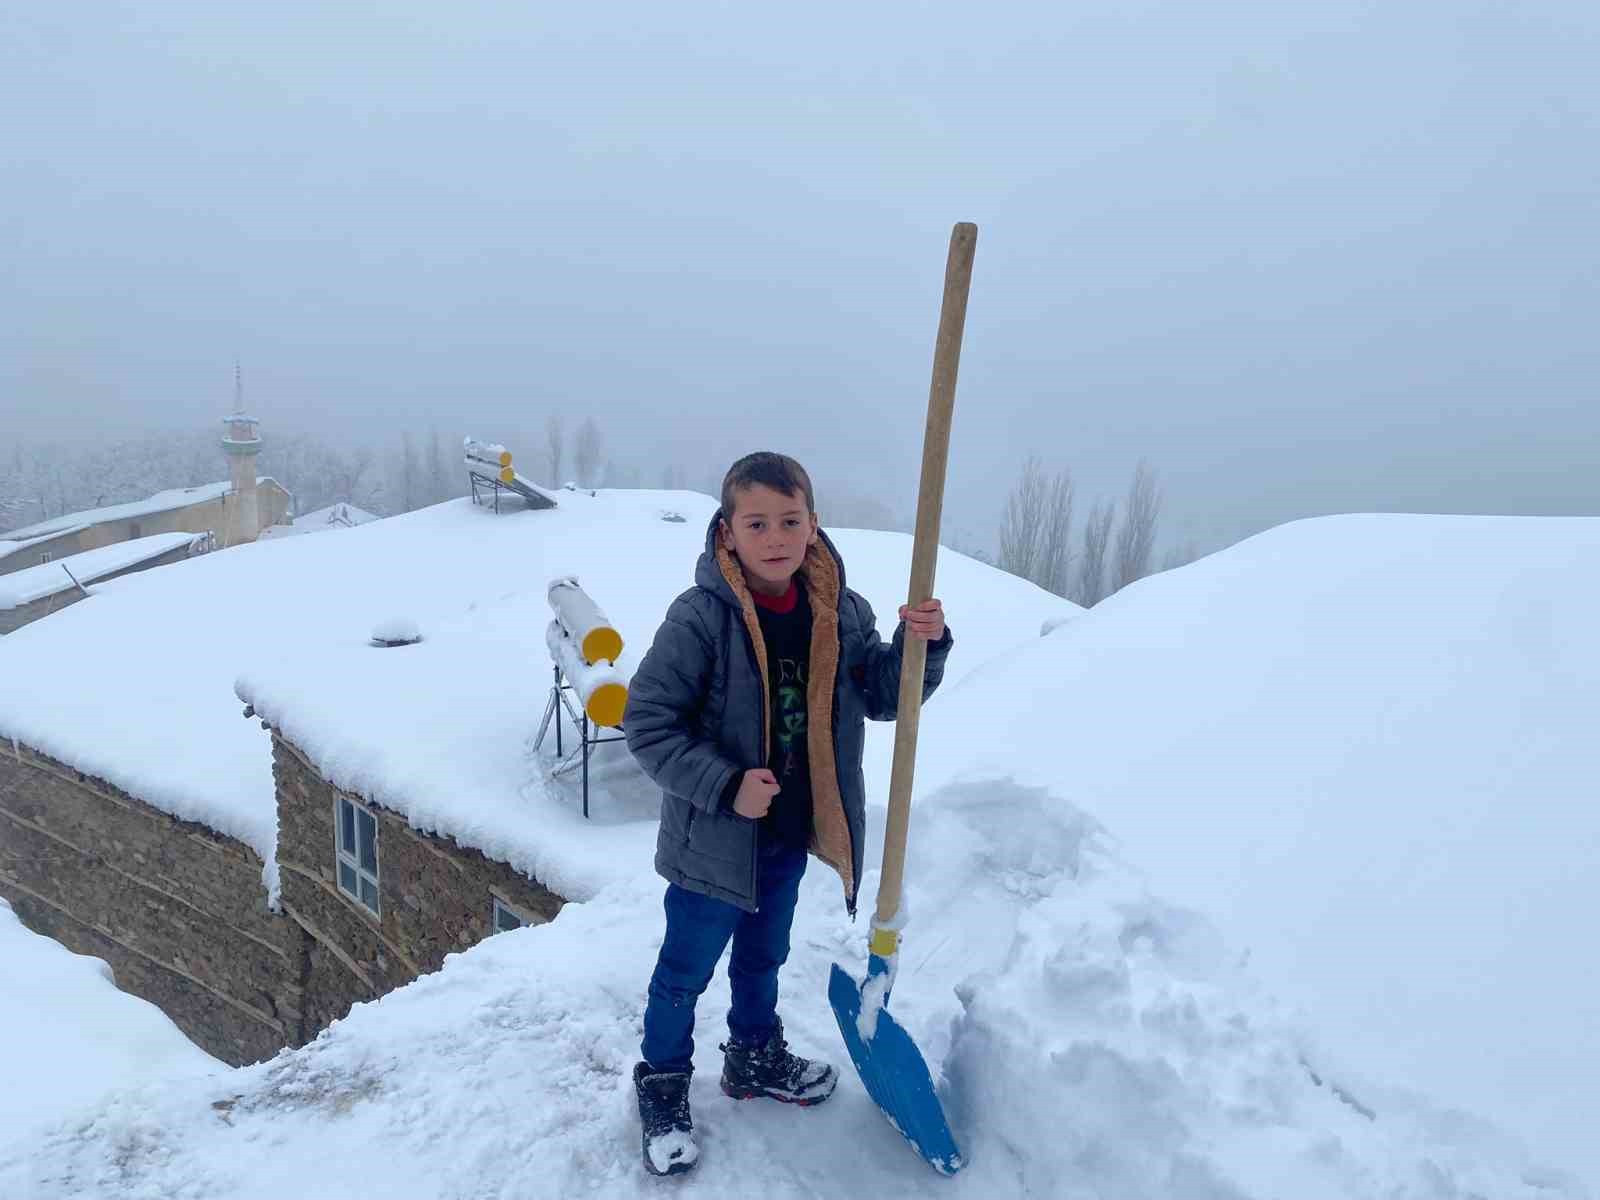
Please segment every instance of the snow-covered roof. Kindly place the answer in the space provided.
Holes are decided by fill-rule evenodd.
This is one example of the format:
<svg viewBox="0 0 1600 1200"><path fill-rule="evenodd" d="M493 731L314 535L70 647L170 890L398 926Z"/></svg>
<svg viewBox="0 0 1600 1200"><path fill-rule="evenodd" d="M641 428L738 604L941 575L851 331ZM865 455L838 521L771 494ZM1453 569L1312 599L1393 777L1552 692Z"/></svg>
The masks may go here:
<svg viewBox="0 0 1600 1200"><path fill-rule="evenodd" d="M173 532L125 541L58 559L0 577L0 609L14 608L75 587L71 577L86 584L199 541L206 536L187 532Z"/></svg>
<svg viewBox="0 0 1600 1200"><path fill-rule="evenodd" d="M216 499L232 491L231 481L161 491L143 500L72 513L7 532L4 536L8 541L22 541L48 536L55 536L107 522L136 519ZM277 483L269 477L258 477L258 483ZM0 540L0 557L6 553L4 542Z"/></svg>
<svg viewBox="0 0 1600 1200"><path fill-rule="evenodd" d="M339 502L297 517L291 523L298 529L319 531L331 528L345 528L368 523L381 518L352 504Z"/></svg>
<svg viewBox="0 0 1600 1200"><path fill-rule="evenodd" d="M78 605L8 636L0 650L0 736L11 735L165 809L243 839L270 861L277 831L269 746L257 723L241 719L235 689L307 753L329 779L532 874L568 898L586 898L627 870L652 834L656 797L619 745L596 757L595 774L616 798L595 800L588 823L566 783L547 790L542 768L525 751L550 685L547 585L553 577L576 574L624 635L630 673L673 597L689 585L714 500L688 492L602 491L598 495L566 494L562 508L496 514L465 499L359 526L335 538L291 537L261 542L114 581L95 605ZM941 587L992 615L959 631L963 653L952 674L1038 629L1042 620L1072 605L980 563L950 553L940 559ZM874 600L883 630L891 632L908 572L910 541L904 534L838 532L852 585ZM379 650L368 644L375 623L397 615L415 620L424 636L416 646ZM483 663L499 663L500 691L486 698ZM81 661L103 687L88 690L64 662ZM124 701L108 708L102 688L114 688ZM254 645L239 647L239 629L252 630ZM676 523L661 519L669 508L689 517Z"/></svg>
<svg viewBox="0 0 1600 1200"><path fill-rule="evenodd" d="M13 541L10 532L0 542L0 560L11 555L23 552L39 544L60 536L64 533L76 532L87 526L69 526L65 528Z"/></svg>
<svg viewBox="0 0 1600 1200"><path fill-rule="evenodd" d="M942 554L938 584L958 639L946 685L923 712L905 888L910 917L893 1008L927 1056L973 1161L950 1186L963 1195L1055 1194L1064 1179L1104 1196L1583 1197L1600 1174L1590 1115L1600 1100L1599 985L1583 953L1599 891L1590 716L1600 705L1600 636L1588 603L1600 582L1600 519L1367 516L1294 523L1130 588L1040 637L1052 598L966 559ZM149 1194L207 1191L288 1160L314 1163L318 1184L619 1197L652 1194L622 1112L643 989L660 940L660 883L651 872L657 805L620 755L600 756L593 822L527 746L547 689L544 582L576 573L640 654L698 547L711 501L681 493L604 493L506 519L458 502L323 538L244 548L116 582L107 597L0 640L0 734L51 738L74 766L98 756L174 795L241 784L270 797L262 734L252 722L210 715L226 666L160 679L171 644L227 647L240 610L204 614L224 594L279 621L246 656L237 685L336 782L589 890L550 924L494 937L378 1004L363 1005L310 1045L212 1083L163 1082L97 1107L32 1154L0 1155L0 1193L27 1192L38 1179L116 1178ZM930 1178L880 1120L840 1052L823 988L833 959L859 971L864 925L847 922L830 872L814 868L804 880L783 1004L788 1036L802 1053L831 1055L846 1077L800 1138L776 1137L753 1105L715 1107L715 1038L701 1039L694 1096L717 1140L693 1181L698 1195L743 1196L758 1175L771 1195L922 1195ZM908 554L901 535L839 533L852 583L891 621ZM869 866L878 862L893 729L875 724L868 739ZM522 1103L575 1116L508 1149L495 1117ZM106 706L72 671L68 634L107 664L96 682L140 703ZM399 611L425 634L417 646L368 648L372 624ZM209 580L182 611L166 584L180 573ZM132 625L166 640L146 657L121 648ZM318 1102L283 1104L314 1092L362 1124L358 1140ZM712 1022L728 998L719 975L701 1011ZM126 1156L134 1143L182 1145L181 1154Z"/></svg>

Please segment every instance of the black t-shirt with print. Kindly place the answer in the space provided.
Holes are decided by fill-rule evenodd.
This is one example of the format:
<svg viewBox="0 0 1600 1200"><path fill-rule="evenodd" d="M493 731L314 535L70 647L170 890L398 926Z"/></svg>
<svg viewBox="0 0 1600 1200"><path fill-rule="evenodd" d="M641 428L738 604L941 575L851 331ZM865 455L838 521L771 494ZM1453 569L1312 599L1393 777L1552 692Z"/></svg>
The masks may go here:
<svg viewBox="0 0 1600 1200"><path fill-rule="evenodd" d="M807 739L807 680L809 668L812 615L805 589L794 583L790 594L778 599L758 598L756 609L767 655L771 709L771 737L769 766L781 789L761 824L763 837L802 849L808 846L812 828L812 800Z"/></svg>

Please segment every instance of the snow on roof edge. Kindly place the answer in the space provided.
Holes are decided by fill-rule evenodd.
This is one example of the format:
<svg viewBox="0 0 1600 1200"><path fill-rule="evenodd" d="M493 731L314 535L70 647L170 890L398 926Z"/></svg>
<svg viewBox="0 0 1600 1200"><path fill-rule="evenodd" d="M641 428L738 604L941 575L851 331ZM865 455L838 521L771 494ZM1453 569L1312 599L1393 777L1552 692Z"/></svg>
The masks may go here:
<svg viewBox="0 0 1600 1200"><path fill-rule="evenodd" d="M142 500L78 511L10 531L0 541L26 541L59 536L106 522L162 513L229 494L233 491L231 480L180 488L168 489L153 494ZM270 483L282 489L283 485L271 476L257 476L257 484ZM1 552L1 557L21 547Z"/></svg>
<svg viewBox="0 0 1600 1200"><path fill-rule="evenodd" d="M184 545L193 546L207 535L181 531L175 531L113 544L74 554L0 577L0 610L16 608L74 588L73 575L80 584L88 584L170 552Z"/></svg>

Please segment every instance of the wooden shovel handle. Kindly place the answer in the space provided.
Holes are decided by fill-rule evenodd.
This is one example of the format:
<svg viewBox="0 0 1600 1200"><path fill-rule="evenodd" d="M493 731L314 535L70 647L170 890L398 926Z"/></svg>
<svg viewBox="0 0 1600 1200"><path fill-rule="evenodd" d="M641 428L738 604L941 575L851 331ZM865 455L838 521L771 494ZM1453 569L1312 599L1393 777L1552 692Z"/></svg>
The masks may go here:
<svg viewBox="0 0 1600 1200"><path fill-rule="evenodd" d="M951 235L929 397L908 599L912 607L932 598L957 377L977 236L976 224L958 222ZM899 911L927 648L926 641L909 635L905 637L883 857L876 911L878 923L891 923Z"/></svg>

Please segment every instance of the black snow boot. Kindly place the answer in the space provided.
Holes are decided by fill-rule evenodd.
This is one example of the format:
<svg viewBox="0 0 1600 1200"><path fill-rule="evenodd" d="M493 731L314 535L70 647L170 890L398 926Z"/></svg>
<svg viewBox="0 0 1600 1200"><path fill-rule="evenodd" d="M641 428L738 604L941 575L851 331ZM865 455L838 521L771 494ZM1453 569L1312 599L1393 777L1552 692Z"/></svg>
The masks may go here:
<svg viewBox="0 0 1600 1200"><path fill-rule="evenodd" d="M723 1092L736 1099L767 1097L804 1106L819 1104L830 1096L837 1082L837 1073L831 1065L806 1059L789 1053L780 1021L764 1044L746 1043L734 1038L720 1046L725 1055L721 1084Z"/></svg>
<svg viewBox="0 0 1600 1200"><path fill-rule="evenodd" d="M635 1066L633 1076L638 1100L642 1132L643 1164L651 1174L660 1176L685 1173L695 1165L700 1150L694 1136L689 1101L689 1088L692 1071L657 1071L642 1061Z"/></svg>

